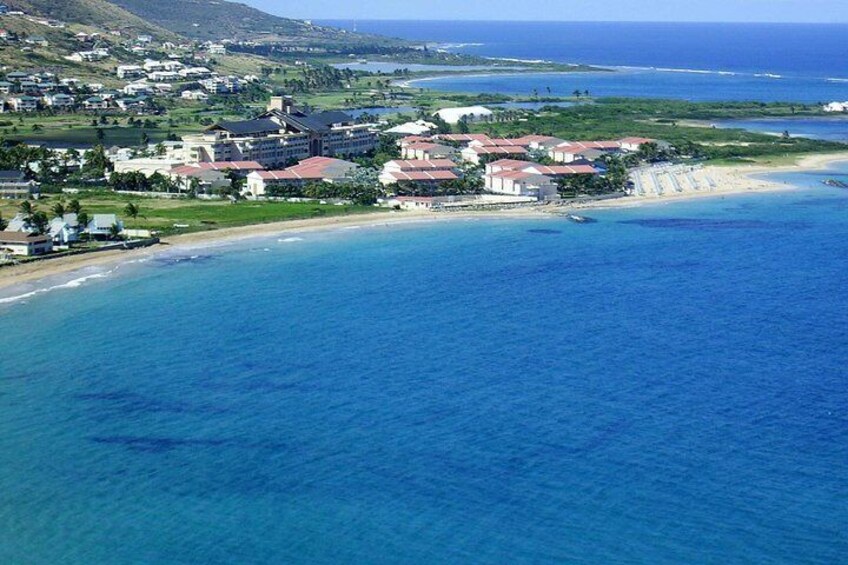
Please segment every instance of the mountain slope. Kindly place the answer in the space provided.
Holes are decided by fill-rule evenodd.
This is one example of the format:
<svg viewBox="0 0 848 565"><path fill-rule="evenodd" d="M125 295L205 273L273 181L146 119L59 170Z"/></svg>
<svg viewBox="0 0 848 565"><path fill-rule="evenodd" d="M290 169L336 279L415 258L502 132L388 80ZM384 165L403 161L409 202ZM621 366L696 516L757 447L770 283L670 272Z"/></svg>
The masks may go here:
<svg viewBox="0 0 848 565"><path fill-rule="evenodd" d="M312 25L303 21L275 16L240 3L223 0L109 0L114 4L150 22L186 37L202 40L215 40L228 39L283 43L311 44L327 46L366 42L377 45L400 45L400 41L379 37L347 33L341 30Z"/></svg>
<svg viewBox="0 0 848 565"><path fill-rule="evenodd" d="M127 30L139 33L150 34L161 39L175 39L175 34L136 15L106 0L5 0L5 4L12 9L20 10L28 14L38 15L68 23L82 24L104 29L116 30Z"/></svg>

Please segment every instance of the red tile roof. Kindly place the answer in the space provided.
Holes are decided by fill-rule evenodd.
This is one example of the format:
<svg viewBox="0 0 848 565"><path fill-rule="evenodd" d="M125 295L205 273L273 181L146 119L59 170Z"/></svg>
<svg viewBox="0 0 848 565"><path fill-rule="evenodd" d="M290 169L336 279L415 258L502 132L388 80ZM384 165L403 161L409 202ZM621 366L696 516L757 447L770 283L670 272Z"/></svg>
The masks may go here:
<svg viewBox="0 0 848 565"><path fill-rule="evenodd" d="M403 171L430 170L448 170L456 168L457 165L452 161L448 159L436 159L432 160L393 160L386 163L386 166L393 165Z"/></svg>
<svg viewBox="0 0 848 565"><path fill-rule="evenodd" d="M564 166L544 166L534 164L531 168L541 174L548 176L564 176L586 174L597 174L599 171L593 167L588 165Z"/></svg>
<svg viewBox="0 0 848 565"><path fill-rule="evenodd" d="M621 142L617 141L583 141L579 142L566 142L554 148L554 152L576 154L586 150L613 150L621 148Z"/></svg>
<svg viewBox="0 0 848 565"><path fill-rule="evenodd" d="M475 146L468 148L470 149L479 155L506 155L525 154L528 152L523 147L511 146L507 147L495 146Z"/></svg>
<svg viewBox="0 0 848 565"><path fill-rule="evenodd" d="M450 171L440 170L436 170L432 171L420 171L392 172L388 174L398 182L407 181L418 181L422 182L433 181L447 181L459 179L457 175Z"/></svg>
<svg viewBox="0 0 848 565"><path fill-rule="evenodd" d="M505 170L489 175L492 179L493 178L512 180L522 180L534 177L538 177L542 175L522 171L512 170Z"/></svg>
<svg viewBox="0 0 848 565"><path fill-rule="evenodd" d="M653 143L656 141L648 138L636 137L628 137L620 140L619 139L619 143L624 144L629 144L640 145L646 143Z"/></svg>
<svg viewBox="0 0 848 565"><path fill-rule="evenodd" d="M488 167L495 168L499 168L505 170L514 170L523 168L535 164L532 162L513 159L499 159L501 160L494 161L488 164Z"/></svg>
<svg viewBox="0 0 848 565"><path fill-rule="evenodd" d="M490 139L488 135L482 134L441 134L433 137L440 140L458 143L467 143L473 141L485 141Z"/></svg>
<svg viewBox="0 0 848 565"><path fill-rule="evenodd" d="M239 171L252 171L265 169L262 165L254 161L235 161L231 162L204 162L180 166L172 168L171 173L180 176L190 176L199 172L212 171L224 171L228 170Z"/></svg>
<svg viewBox="0 0 848 565"><path fill-rule="evenodd" d="M257 174L264 180L320 180L328 177L328 170L338 165L350 165L351 163L342 160L326 157L312 157L284 170L274 171L257 171Z"/></svg>
<svg viewBox="0 0 848 565"><path fill-rule="evenodd" d="M399 140L400 145L403 146L409 145L415 143L425 142L429 142L433 139L431 137L419 136L412 135L414 136L408 136L403 138Z"/></svg>

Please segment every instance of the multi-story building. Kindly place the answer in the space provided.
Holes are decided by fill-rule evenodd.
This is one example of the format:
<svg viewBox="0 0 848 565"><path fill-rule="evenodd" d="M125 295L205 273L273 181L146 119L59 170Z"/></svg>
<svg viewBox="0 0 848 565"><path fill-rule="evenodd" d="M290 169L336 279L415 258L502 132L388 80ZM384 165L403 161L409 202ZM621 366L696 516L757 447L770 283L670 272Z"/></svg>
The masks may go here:
<svg viewBox="0 0 848 565"><path fill-rule="evenodd" d="M256 161L267 167L278 166L312 157L323 156L345 157L365 154L377 146L377 134L370 124L356 124L350 116L342 112L321 112L311 113L295 107L291 98L274 97L265 113L252 120L235 122L223 122L209 128L201 134L183 137L185 156L188 162Z"/></svg>

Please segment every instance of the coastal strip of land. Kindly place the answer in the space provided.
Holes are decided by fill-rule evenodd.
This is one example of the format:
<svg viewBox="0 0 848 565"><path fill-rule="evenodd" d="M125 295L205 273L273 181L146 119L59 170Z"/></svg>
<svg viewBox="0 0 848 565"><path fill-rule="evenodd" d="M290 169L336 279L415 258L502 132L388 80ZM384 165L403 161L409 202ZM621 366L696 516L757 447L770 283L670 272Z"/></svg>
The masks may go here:
<svg viewBox="0 0 848 565"><path fill-rule="evenodd" d="M155 247L132 250L120 250L72 256L54 260L21 264L0 269L0 290L7 294L9 290L19 287L28 291L45 279L54 279L94 269L104 269L125 262L143 260L161 253L199 248L296 232L322 231L362 226L392 225L405 223L446 221L473 218L551 218L550 212L571 208L580 210L643 206L658 203L745 193L790 190L795 186L761 177L767 174L826 170L835 163L848 161L848 152L806 156L792 165L775 166L755 165L711 166L705 167L717 183L717 190L698 192L672 193L662 196L631 196L594 202L576 202L567 206L516 208L507 210L465 211L446 214L427 211L401 211L375 210L373 214L315 218L250 225L171 236Z"/></svg>

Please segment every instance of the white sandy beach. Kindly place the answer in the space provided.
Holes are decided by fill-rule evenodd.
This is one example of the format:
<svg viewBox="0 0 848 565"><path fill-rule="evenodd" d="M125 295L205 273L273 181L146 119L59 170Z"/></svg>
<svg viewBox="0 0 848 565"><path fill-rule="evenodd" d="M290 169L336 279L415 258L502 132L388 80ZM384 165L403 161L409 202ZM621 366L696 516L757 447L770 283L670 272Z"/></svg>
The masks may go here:
<svg viewBox="0 0 848 565"><path fill-rule="evenodd" d="M231 228L167 237L160 246L128 251L112 251L57 259L9 267L0 268L0 291L20 286L33 286L43 279L50 279L130 261L140 260L168 251L202 247L245 239L267 237L293 232L320 231L357 226L382 225L417 222L433 222L472 218L550 217L549 208L522 208L499 211L466 211L447 214L428 212L404 212L376 211L373 214L288 221ZM802 159L795 165L776 167L754 166L706 167L705 171L716 181L716 190L700 192L669 193L659 197L655 195L631 196L613 200L576 204L571 207L579 210L642 206L657 203L744 193L784 190L792 190L794 186L763 179L757 176L770 173L826 170L833 162L848 161L848 152L842 153L814 155Z"/></svg>

